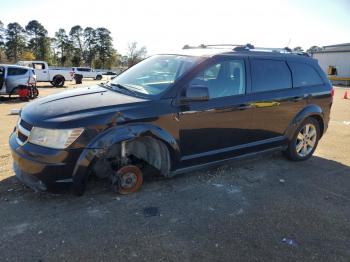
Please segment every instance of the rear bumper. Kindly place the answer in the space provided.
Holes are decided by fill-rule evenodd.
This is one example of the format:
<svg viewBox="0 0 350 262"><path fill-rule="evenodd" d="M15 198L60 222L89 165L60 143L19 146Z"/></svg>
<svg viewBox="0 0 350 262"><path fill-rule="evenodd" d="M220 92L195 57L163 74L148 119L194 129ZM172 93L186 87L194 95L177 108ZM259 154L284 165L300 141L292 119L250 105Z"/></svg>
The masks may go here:
<svg viewBox="0 0 350 262"><path fill-rule="evenodd" d="M12 133L10 137L9 142L13 159L13 168L17 178L24 184L36 191L42 191L49 190L55 187L57 183L72 183L72 174L77 160L82 150L77 149L69 150L63 150L51 149L27 143L22 146L16 141L16 134Z"/></svg>

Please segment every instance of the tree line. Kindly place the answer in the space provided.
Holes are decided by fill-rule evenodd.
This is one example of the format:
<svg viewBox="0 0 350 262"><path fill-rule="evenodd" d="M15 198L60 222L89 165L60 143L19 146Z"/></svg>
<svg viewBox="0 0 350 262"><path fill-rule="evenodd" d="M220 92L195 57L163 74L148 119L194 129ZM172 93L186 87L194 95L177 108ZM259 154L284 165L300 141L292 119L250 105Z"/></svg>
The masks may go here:
<svg viewBox="0 0 350 262"><path fill-rule="evenodd" d="M128 45L128 52L125 56L121 56L114 48L111 33L108 29L101 27L95 29L91 27L82 28L80 25L73 26L68 33L62 28L55 32L54 37L49 37L48 32L42 24L36 20L31 20L24 28L18 22L9 23L6 28L0 20L0 63L15 63L20 60L40 60L47 61L50 65L59 66L87 66L95 68L110 68L118 66L131 66L146 57L147 51L145 47L138 48L136 42L133 42Z"/></svg>

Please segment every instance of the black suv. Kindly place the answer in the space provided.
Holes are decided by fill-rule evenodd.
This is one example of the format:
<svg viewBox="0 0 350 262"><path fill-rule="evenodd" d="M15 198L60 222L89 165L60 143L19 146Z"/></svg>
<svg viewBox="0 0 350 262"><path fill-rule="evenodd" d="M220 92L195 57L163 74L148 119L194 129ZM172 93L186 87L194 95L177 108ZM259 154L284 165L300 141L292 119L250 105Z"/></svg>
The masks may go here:
<svg viewBox="0 0 350 262"><path fill-rule="evenodd" d="M327 129L332 102L333 88L315 60L302 54L295 54L283 49L258 49L250 45L230 47L208 46L203 45L198 48L186 48L178 53L152 56L129 69L109 82L95 86L76 89L45 97L26 105L21 112L18 123L9 140L14 161L14 170L19 179L36 190L48 190L58 183L71 183L76 194L84 193L87 178L92 174L110 179L114 189L119 193L126 194L137 190L141 187L144 168L151 169L166 177L239 157L277 149L281 149L290 160L306 160L313 154L319 140Z"/></svg>

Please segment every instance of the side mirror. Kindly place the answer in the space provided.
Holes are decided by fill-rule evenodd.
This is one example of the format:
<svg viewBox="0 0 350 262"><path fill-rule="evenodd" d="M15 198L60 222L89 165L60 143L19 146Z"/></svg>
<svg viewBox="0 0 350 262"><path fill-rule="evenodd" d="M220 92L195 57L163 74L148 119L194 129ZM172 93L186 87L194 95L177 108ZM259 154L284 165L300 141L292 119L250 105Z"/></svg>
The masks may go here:
<svg viewBox="0 0 350 262"><path fill-rule="evenodd" d="M194 101L192 102L199 101L208 101L209 99L209 92L208 87L204 86L189 86L186 90L186 97L184 97L180 100L183 102L189 102Z"/></svg>

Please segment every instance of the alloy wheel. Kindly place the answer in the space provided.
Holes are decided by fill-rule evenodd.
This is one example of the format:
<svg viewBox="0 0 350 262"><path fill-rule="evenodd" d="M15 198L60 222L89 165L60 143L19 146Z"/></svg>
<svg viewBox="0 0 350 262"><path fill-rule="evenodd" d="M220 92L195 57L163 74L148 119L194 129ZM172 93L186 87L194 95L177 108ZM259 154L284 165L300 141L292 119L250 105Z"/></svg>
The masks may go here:
<svg viewBox="0 0 350 262"><path fill-rule="evenodd" d="M308 123L300 130L297 136L296 141L296 150L297 154L301 157L305 157L310 154L313 150L316 144L317 138L317 131L316 127L312 124Z"/></svg>

